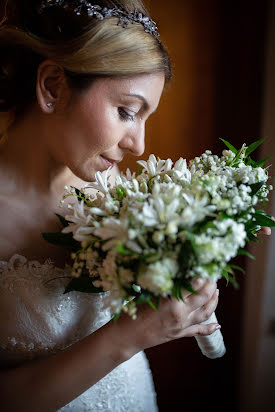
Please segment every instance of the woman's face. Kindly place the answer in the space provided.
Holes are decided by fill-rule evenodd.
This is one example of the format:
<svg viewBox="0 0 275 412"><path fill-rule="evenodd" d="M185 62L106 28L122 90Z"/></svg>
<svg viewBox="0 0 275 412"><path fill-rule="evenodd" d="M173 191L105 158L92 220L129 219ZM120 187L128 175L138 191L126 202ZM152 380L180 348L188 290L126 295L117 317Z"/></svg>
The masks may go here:
<svg viewBox="0 0 275 412"><path fill-rule="evenodd" d="M55 124L55 138L51 142L51 151L56 161L69 167L75 175L86 181L91 181L97 171L102 171L121 161L127 152L140 157L144 151L144 143L145 123L147 119L157 108L163 89L165 80L163 73L158 73L137 76L125 79L117 79L109 78L96 80L87 91L74 94L68 107L60 114L56 114L57 120Z"/></svg>

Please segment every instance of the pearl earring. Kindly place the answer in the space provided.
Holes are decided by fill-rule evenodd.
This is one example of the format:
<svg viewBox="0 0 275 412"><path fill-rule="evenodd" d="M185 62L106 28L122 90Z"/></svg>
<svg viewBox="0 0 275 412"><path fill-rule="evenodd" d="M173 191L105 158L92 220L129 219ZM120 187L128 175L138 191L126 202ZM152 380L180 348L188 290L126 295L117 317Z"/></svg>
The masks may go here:
<svg viewBox="0 0 275 412"><path fill-rule="evenodd" d="M46 104L48 108L50 108L54 105L50 102L49 102Z"/></svg>

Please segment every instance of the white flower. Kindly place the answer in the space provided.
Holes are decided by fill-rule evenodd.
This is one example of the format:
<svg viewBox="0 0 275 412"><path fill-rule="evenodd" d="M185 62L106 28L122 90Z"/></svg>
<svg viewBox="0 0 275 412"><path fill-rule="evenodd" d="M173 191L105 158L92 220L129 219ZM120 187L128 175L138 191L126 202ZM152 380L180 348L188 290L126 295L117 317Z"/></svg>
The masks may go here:
<svg viewBox="0 0 275 412"><path fill-rule="evenodd" d="M169 258L165 258L149 265L146 267L144 267L138 277L138 281L141 287L152 292L156 295L166 296L171 293L173 286L173 281L179 269L177 261Z"/></svg>
<svg viewBox="0 0 275 412"><path fill-rule="evenodd" d="M96 173L96 182L86 185L98 189L97 196L92 198L85 194L85 200L69 206L72 212L66 216L69 226L63 229L64 233L72 232L75 239L81 242L81 250L72 255L74 262L72 273L76 277L82 275L84 267L88 270L94 285L111 292L108 296L110 306L113 313L123 310L135 318L136 304L131 295L131 286L134 282L142 288L156 296L169 296L172 292L175 277L180 280L181 275L178 260L186 257L185 277L199 276L216 280L221 277L227 264L247 242L246 224L255 212L254 206L261 200L267 198L270 187L266 184L268 177L267 171L259 167L246 166L244 154L247 147L243 146L242 158L234 161L235 154L229 150L223 151L223 156L219 157L208 151L190 161L189 168L185 159L179 158L174 165L171 159L161 160L150 154L148 161L137 161L143 168L142 174L136 175L128 170L125 175L121 173L116 179L116 183L112 188L108 181L108 174ZM257 193L253 194L253 184L265 182ZM77 191L67 188L66 196L71 195L77 197ZM138 270L138 282L134 279Z"/></svg>
<svg viewBox="0 0 275 412"><path fill-rule="evenodd" d="M69 225L62 229L62 233L73 233L73 237L80 242L88 240L90 237L89 235L93 233L94 228L92 225L92 219L89 213L89 208L85 204L83 200L72 205L70 205L70 209L71 209L73 213L65 216L66 220L69 221Z"/></svg>
<svg viewBox="0 0 275 412"><path fill-rule="evenodd" d="M160 160L157 161L156 157L152 154L149 156L149 160L147 162L142 160L137 161L138 164L142 166L144 170L148 173L149 176L154 176L160 173L164 170L165 161L160 159Z"/></svg>
<svg viewBox="0 0 275 412"><path fill-rule="evenodd" d="M200 193L194 195L191 191L190 193L182 193L182 197L186 202L186 206L184 207L180 217L180 223L185 227L192 227L196 223L201 221L207 216L213 216L216 209L215 205L209 204L209 197L205 194L202 198Z"/></svg>
<svg viewBox="0 0 275 412"><path fill-rule="evenodd" d="M131 233L130 231L132 239L129 238L129 222L127 218L117 219L113 217L109 217L102 221L102 225L94 229L94 234L100 238L107 241L103 246L103 250L108 250L115 246L119 241L128 248L133 251L137 253L143 252L138 243L132 240L135 235L135 233L132 229Z"/></svg>
<svg viewBox="0 0 275 412"><path fill-rule="evenodd" d="M122 268L124 267L120 267L118 268L119 278L120 282L122 286L129 288L131 284L134 280L134 273L130 269Z"/></svg>
<svg viewBox="0 0 275 412"><path fill-rule="evenodd" d="M110 185L109 181L110 175L109 173L111 168L110 166L106 171L102 173L101 171L96 172L95 176L96 182L90 182L85 185L85 188L93 188L105 194L109 192Z"/></svg>
<svg viewBox="0 0 275 412"><path fill-rule="evenodd" d="M180 180L185 181L189 183L191 180L191 172L188 170L187 165L186 159L181 158L177 160L174 166L173 171L174 177L178 178Z"/></svg>
<svg viewBox="0 0 275 412"><path fill-rule="evenodd" d="M227 219L220 221L214 221L214 227L207 228L206 233L194 236L194 243L196 251L200 264L207 264L216 261L223 261L228 262L232 257L236 256L238 249L244 247L245 243L246 235L244 224L235 222L233 219Z"/></svg>
<svg viewBox="0 0 275 412"><path fill-rule="evenodd" d="M144 203L142 211L139 216L139 220L146 226L157 226L160 224L168 223L172 220L175 220L178 216L176 212L178 208L179 204L179 199L177 198L172 200L171 203L166 204L162 198L163 197L157 197L155 198L151 198Z"/></svg>

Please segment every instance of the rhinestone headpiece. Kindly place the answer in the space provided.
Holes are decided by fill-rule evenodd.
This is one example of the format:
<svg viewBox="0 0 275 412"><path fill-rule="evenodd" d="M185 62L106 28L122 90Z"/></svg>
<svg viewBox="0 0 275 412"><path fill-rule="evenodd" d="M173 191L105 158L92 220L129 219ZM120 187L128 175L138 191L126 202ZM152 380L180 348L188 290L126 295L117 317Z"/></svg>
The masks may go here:
<svg viewBox="0 0 275 412"><path fill-rule="evenodd" d="M148 17L137 11L135 11L128 13L126 11L116 7L110 9L106 7L102 7L98 5L93 5L89 2L85 0L79 0L75 3L78 3L74 9L74 13L79 16L85 13L90 17L100 20L111 17L118 17L118 25L124 27L122 28L127 28L129 24L138 23L143 24L145 32L152 34L156 39L159 39L158 29L155 22ZM54 6L58 6L68 10L69 7L68 0L43 0L40 7L39 12L41 14L48 8Z"/></svg>

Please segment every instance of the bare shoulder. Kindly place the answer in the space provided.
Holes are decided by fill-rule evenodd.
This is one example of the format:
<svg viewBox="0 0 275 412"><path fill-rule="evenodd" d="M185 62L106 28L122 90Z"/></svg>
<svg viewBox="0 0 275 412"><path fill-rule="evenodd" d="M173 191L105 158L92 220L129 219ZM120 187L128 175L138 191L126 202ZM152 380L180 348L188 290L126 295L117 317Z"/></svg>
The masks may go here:
<svg viewBox="0 0 275 412"><path fill-rule="evenodd" d="M17 213L18 206L9 198L0 194L0 208L1 212L0 217L0 260L2 259L6 260L10 256L13 254L12 252L17 245L18 241L20 241L20 230L18 225L19 221Z"/></svg>

